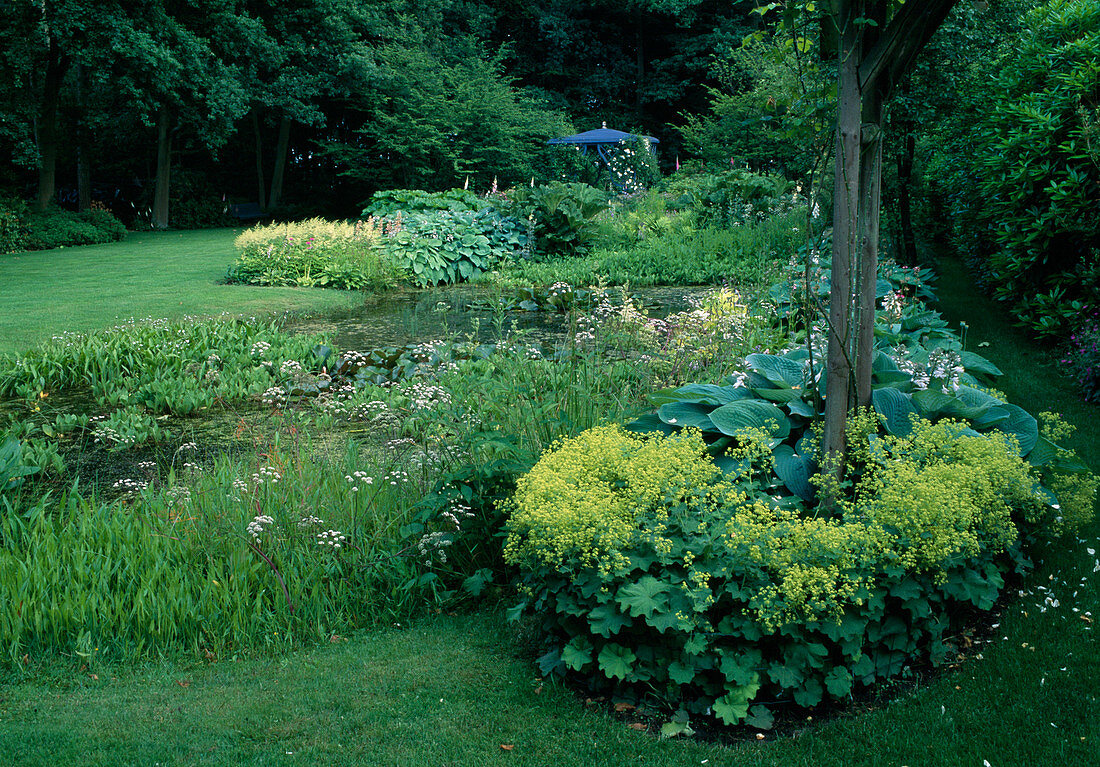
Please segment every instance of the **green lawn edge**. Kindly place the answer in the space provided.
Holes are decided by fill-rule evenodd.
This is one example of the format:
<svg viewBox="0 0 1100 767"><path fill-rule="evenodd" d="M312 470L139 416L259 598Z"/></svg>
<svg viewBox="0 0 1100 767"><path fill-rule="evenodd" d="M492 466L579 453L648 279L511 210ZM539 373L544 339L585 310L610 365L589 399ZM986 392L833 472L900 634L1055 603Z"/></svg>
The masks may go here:
<svg viewBox="0 0 1100 767"><path fill-rule="evenodd" d="M225 274L236 258L233 242L240 229L129 233L122 242L0 255L0 353L27 350L61 332L91 332L134 317L174 318L225 314L260 316L285 313L314 314L346 309L364 301L360 292L224 284Z"/></svg>

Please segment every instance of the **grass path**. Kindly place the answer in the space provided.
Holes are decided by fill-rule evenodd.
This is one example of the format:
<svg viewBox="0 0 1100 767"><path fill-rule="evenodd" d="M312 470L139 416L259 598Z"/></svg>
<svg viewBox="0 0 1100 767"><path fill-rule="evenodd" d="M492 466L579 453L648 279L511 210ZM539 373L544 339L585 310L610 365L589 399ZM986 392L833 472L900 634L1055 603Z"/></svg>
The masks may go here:
<svg viewBox="0 0 1100 767"><path fill-rule="evenodd" d="M0 683L0 764L9 765L469 765L575 766L666 765L889 766L1093 767L1100 762L1100 596L1090 548L1100 551L1100 524L1094 523L1076 537L1067 537L1036 552L1042 561L1023 589L1032 593L1009 598L987 625L989 641L972 646L968 660L877 706L806 728L794 736L727 746L658 739L579 701L570 690L539 681L532 662L518 653L498 613L488 609L473 615L428 617L412 625L369 632L288 657L190 666L172 663L143 667L42 670L31 678ZM1041 351L1013 332L1000 308L974 293L957 268L947 263L939 290L949 319L969 322L969 348L977 347L1007 372L1000 386L1028 410L1059 409L1082 428L1072 445L1098 469L1097 409L1072 396L1073 389ZM1061 606L1041 611L1044 596L1050 588Z"/></svg>
<svg viewBox="0 0 1100 767"><path fill-rule="evenodd" d="M232 244L238 230L220 229L199 231L130 233L123 242L109 244L0 255L0 352L23 350L64 331L85 332L102 328L117 320L147 316L176 318L186 315L280 313L284 311L314 313L346 307L361 300L358 294L348 292L219 284L237 255Z"/></svg>

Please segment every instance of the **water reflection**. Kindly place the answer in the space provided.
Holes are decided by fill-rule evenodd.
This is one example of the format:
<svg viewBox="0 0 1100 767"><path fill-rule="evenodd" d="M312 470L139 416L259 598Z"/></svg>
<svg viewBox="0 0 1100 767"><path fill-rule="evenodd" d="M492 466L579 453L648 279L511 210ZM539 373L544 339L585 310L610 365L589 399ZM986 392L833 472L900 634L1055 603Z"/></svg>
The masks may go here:
<svg viewBox="0 0 1100 767"><path fill-rule="evenodd" d="M299 320L292 326L296 332L324 334L339 349L367 350L382 347L399 347L407 344L453 336L463 337L476 335L476 340L487 343L497 340L500 334L518 330L529 330L533 339L551 346L564 337L567 315L551 311L527 311L519 307L512 295L493 288L462 285L385 297L377 302L340 315ZM651 317L661 317L690 308L689 299L707 292L708 288L655 287L632 290L631 295Z"/></svg>

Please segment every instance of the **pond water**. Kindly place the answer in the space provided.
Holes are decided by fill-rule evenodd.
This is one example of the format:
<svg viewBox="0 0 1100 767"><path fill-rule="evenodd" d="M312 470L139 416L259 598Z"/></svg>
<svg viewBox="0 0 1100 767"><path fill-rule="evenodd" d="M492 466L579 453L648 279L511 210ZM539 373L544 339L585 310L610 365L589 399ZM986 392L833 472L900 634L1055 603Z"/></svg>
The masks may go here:
<svg viewBox="0 0 1100 767"><path fill-rule="evenodd" d="M517 330L529 331L534 340L553 346L565 336L567 316L555 311L527 311L519 307L513 296L494 288L463 285L383 297L374 303L336 315L298 320L291 326L295 332L324 334L338 349L365 351L381 347L400 347L408 344L438 339L473 336L484 343L498 340L499 335ZM652 287L631 290L630 295L649 316L659 318L690 308L689 300L714 288Z"/></svg>

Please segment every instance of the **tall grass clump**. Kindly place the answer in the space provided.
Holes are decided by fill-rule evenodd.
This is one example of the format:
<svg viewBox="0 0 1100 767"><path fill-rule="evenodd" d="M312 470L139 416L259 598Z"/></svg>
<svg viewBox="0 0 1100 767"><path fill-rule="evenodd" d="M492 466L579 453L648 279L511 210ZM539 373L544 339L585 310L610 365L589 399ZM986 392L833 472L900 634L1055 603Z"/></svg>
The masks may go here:
<svg viewBox="0 0 1100 767"><path fill-rule="evenodd" d="M238 236L235 242L239 255L228 274L228 281L274 286L327 287L352 290L357 289L375 290L391 286L397 281L398 271L383 256L381 248L382 228L372 219L352 223L327 221L319 217L300 222L256 226Z"/></svg>
<svg viewBox="0 0 1100 767"><path fill-rule="evenodd" d="M429 599L433 577L423 565L440 547L441 532L416 520L415 502L434 481L431 471L410 469L408 449L368 450L351 443L342 456L326 455L315 446L275 441L263 453L236 460L223 458L204 470L188 463L135 474L122 498L110 503L72 490L52 503L48 498L24 504L20 495L5 499L0 528L0 599L12 608L0 616L0 643L4 661L17 663L25 656L60 653L119 659L184 652L248 654L265 648L288 649L395 616L408 614Z"/></svg>

